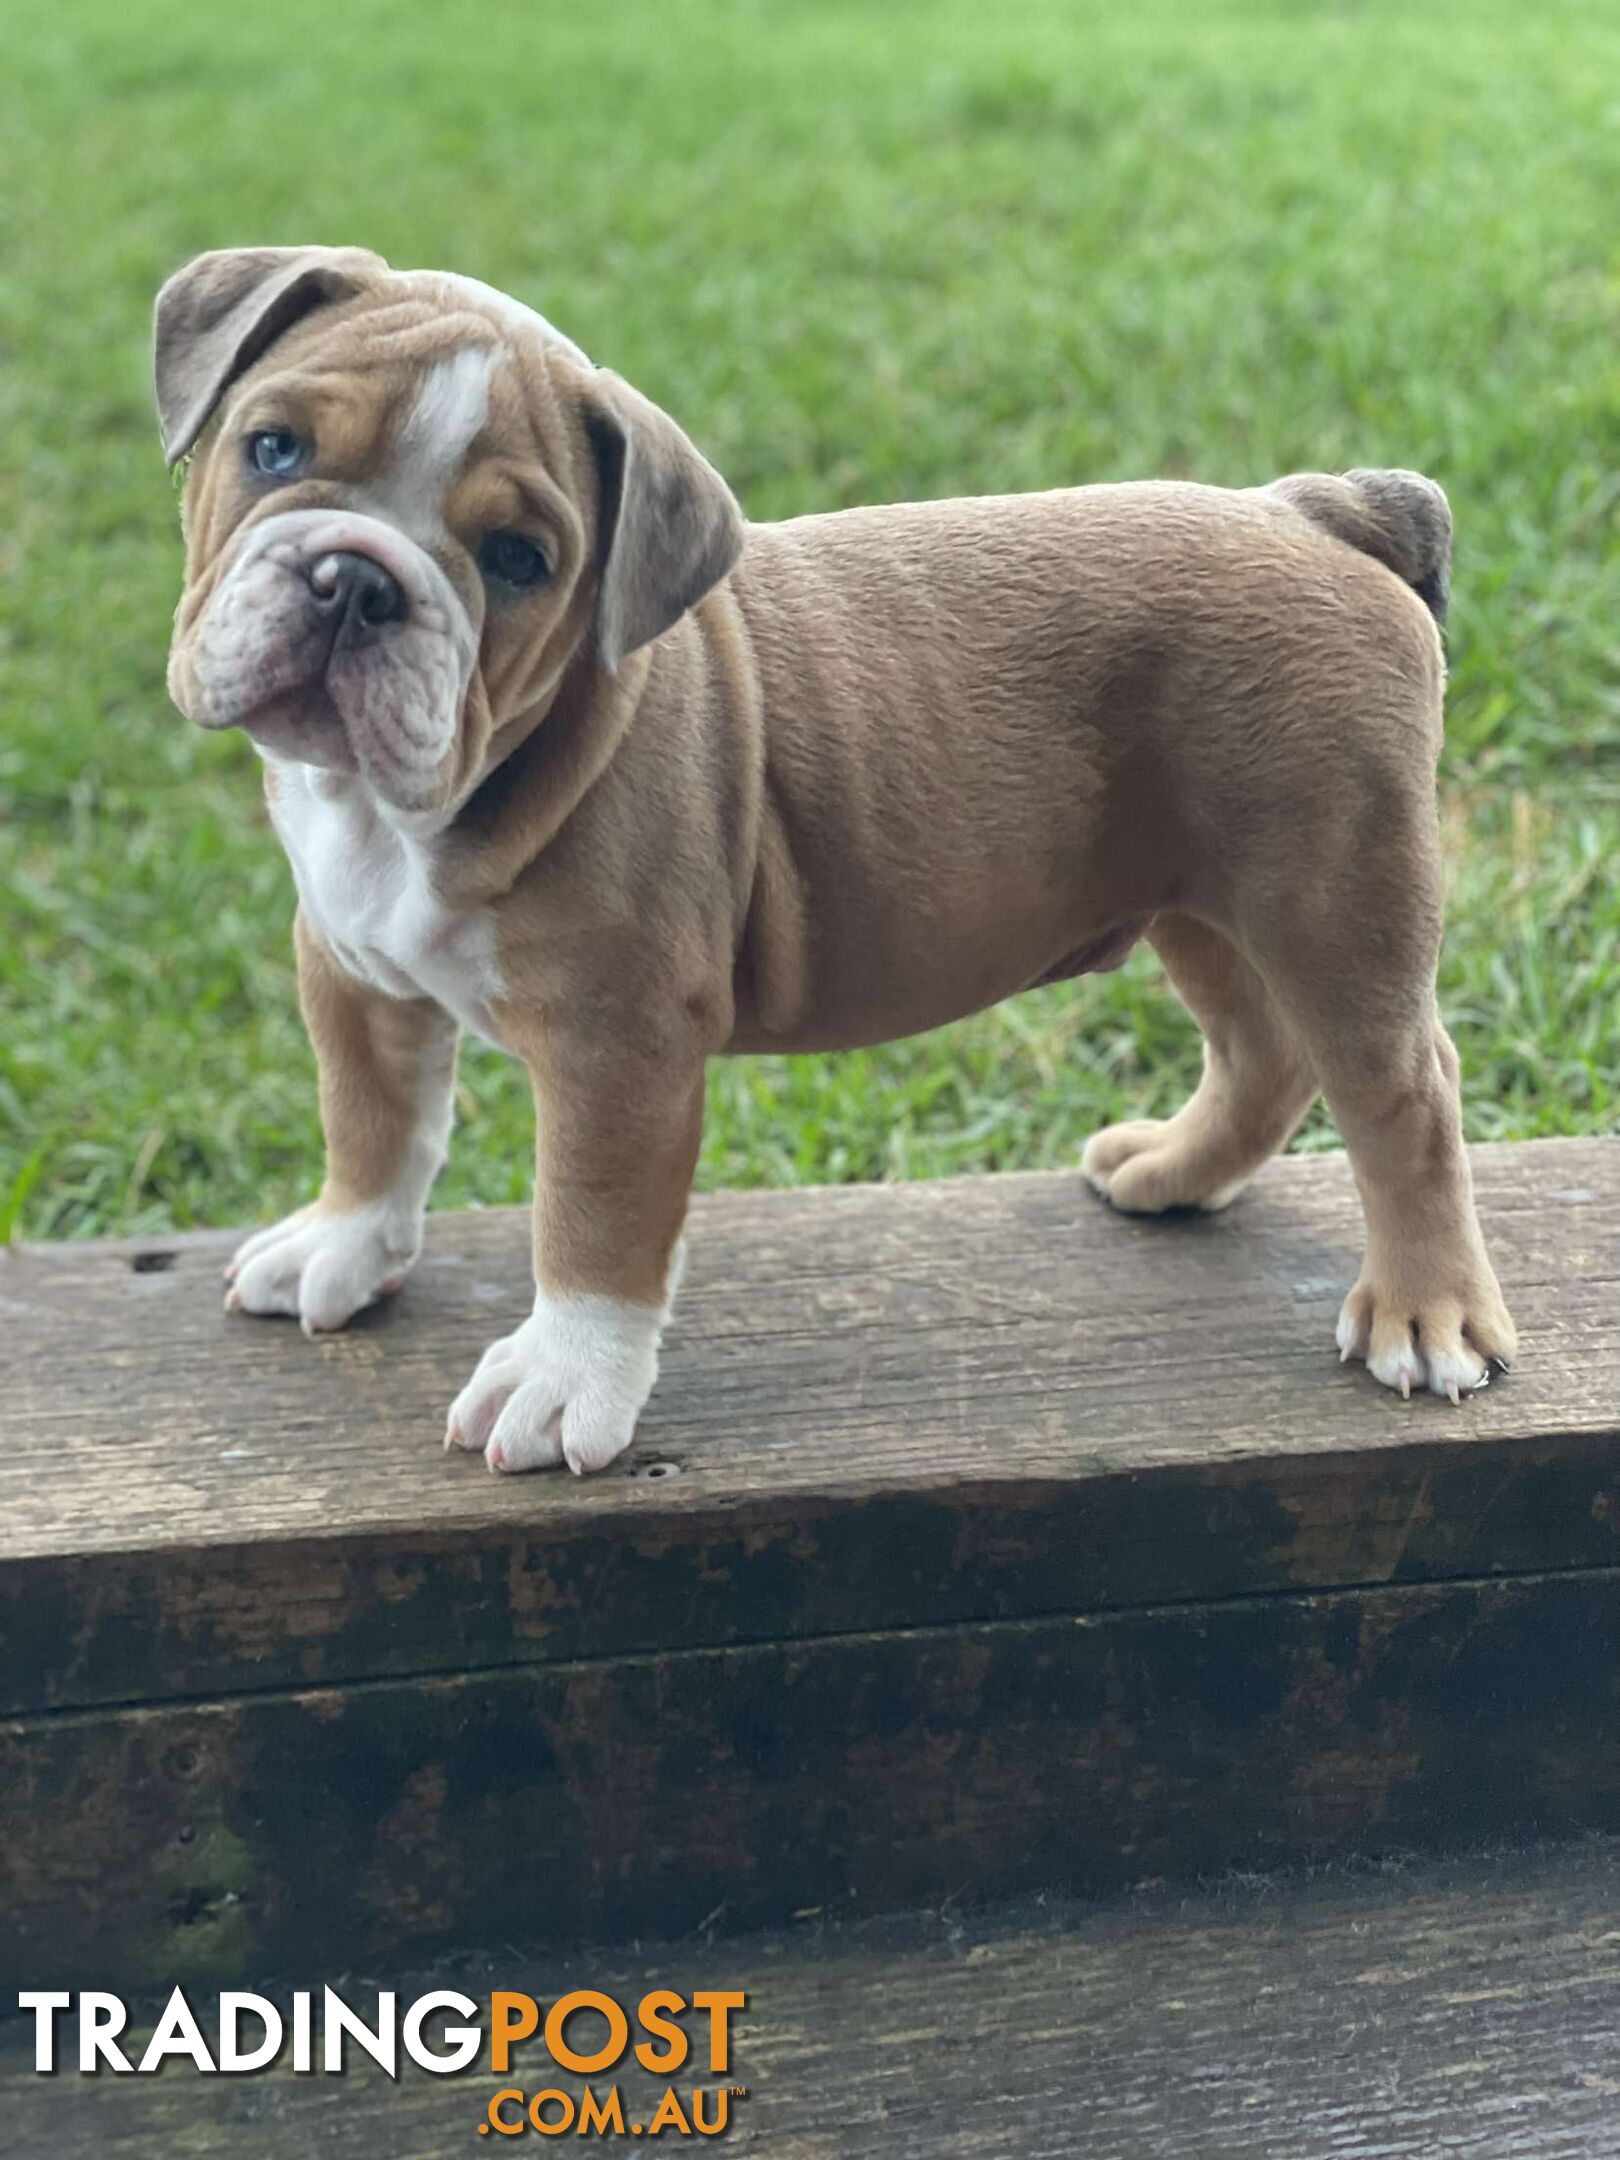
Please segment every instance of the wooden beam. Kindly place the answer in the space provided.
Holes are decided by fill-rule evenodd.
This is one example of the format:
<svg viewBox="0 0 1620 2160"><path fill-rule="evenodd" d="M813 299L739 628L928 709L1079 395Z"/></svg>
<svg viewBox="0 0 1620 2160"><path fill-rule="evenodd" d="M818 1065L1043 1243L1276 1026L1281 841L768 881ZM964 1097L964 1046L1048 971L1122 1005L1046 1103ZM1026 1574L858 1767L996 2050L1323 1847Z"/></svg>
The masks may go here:
<svg viewBox="0 0 1620 2160"><path fill-rule="evenodd" d="M1222 1881L1196 1892L1160 1890L1085 1907L1062 1899L849 1927L813 1918L784 1933L542 1961L514 1952L387 1979L403 2006L429 1988L453 1985L486 2004L492 1989L525 1990L546 2007L574 1988L598 1988L633 2007L649 1989L745 1991L727 2077L681 2075L678 2087L742 2085L721 2150L784 2160L1137 2160L1429 2160L1441 2153L1547 2160L1613 2160L1620 2082L1620 1851L1590 1839L1570 1848ZM159 2077L32 2075L30 2031L0 2032L0 2101L16 2151L73 2160L99 2155L253 2155L253 2160L443 2160L444 2154L489 2149L476 2130L497 2089L581 2091L586 2080L554 2070L538 2041L519 2046L504 2077L482 2057L462 2075L430 2076L407 2065L395 2083L353 2050L346 2074L206 2076L174 2063ZM591 2086L621 2085L627 2121L650 2121L668 2080L647 2076L631 2061ZM355 2010L375 2015L375 1986L341 1982Z"/></svg>
<svg viewBox="0 0 1620 2160"><path fill-rule="evenodd" d="M1312 1594L540 1666L15 1721L0 1731L0 1988L133 1983L374 1965L402 1949L506 1938L553 1944L690 1934L720 1914L729 1928L780 1925L806 1905L857 1914L1063 1884L1080 1888L1498 1837L1620 1830L1620 1570L1490 1582Z"/></svg>
<svg viewBox="0 0 1620 2160"><path fill-rule="evenodd" d="M438 1219L421 1274L392 1308L329 1343L220 1314L217 1238L29 1252L0 1261L8 1333L0 1392L0 1909L13 1919L0 1962L19 1984L105 1984L377 1959L507 1926L553 1942L772 1921L807 1903L858 1909L1500 1834L1620 1826L1620 1142L1481 1149L1475 1174L1525 1348L1521 1370L1460 1411L1431 1399L1405 1406L1333 1359L1332 1320L1359 1243L1352 1191L1338 1159L1280 1163L1228 1218L1168 1225L1114 1218L1069 1175L707 1201L698 1209L692 1286L633 1455L603 1479L499 1479L438 1447L444 1405L485 1340L522 1310L523 1230L509 1214Z"/></svg>
<svg viewBox="0 0 1620 2160"><path fill-rule="evenodd" d="M445 1408L486 1342L525 1310L526 1224L516 1211L434 1217L426 1260L402 1296L343 1335L307 1344L291 1325L227 1319L218 1308L221 1235L0 1254L0 1710L22 1711L413 1673L1239 1594L1620 1563L1620 1142L1570 1141L1476 1151L1480 1203L1525 1343L1519 1371L1458 1411L1431 1398L1405 1405L1335 1358L1331 1328L1361 1242L1354 1194L1341 1157L1283 1161L1228 1216L1165 1223L1119 1218L1069 1174L704 1199L694 1212L691 1277L636 1446L606 1477L501 1479L439 1449Z"/></svg>

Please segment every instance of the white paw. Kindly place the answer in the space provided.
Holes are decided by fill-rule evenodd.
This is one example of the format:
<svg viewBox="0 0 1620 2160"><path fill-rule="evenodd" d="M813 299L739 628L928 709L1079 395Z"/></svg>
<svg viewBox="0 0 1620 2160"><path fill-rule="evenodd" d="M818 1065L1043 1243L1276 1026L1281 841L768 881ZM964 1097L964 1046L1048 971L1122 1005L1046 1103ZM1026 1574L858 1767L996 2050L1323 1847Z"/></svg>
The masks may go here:
<svg viewBox="0 0 1620 2160"><path fill-rule="evenodd" d="M381 1201L345 1211L328 1211L318 1202L243 1242L227 1269L226 1309L260 1315L282 1314L297 1317L308 1335L340 1329L354 1314L400 1286L421 1248L421 1216Z"/></svg>
<svg viewBox="0 0 1620 2160"><path fill-rule="evenodd" d="M444 1444L483 1452L490 1470L512 1472L565 1464L578 1474L603 1468L629 1447L637 1420L656 1379L658 1346L665 1315L660 1309L600 1296L550 1296L537 1291L534 1313L513 1333L492 1344L451 1408Z"/></svg>
<svg viewBox="0 0 1620 2160"><path fill-rule="evenodd" d="M1484 1388L1490 1383L1489 1365L1466 1343L1446 1348L1433 1348L1426 1353L1424 1359L1429 1389L1458 1405L1462 1397Z"/></svg>
<svg viewBox="0 0 1620 2160"><path fill-rule="evenodd" d="M1491 1332L1483 1319L1465 1318L1460 1304L1437 1301L1411 1320L1401 1305L1383 1306L1360 1285L1346 1298L1335 1332L1342 1362L1360 1356L1375 1379L1404 1398L1426 1389L1455 1403L1490 1384L1490 1364L1474 1343L1481 1339L1492 1345L1491 1356L1506 1370L1514 1345L1511 1323L1503 1313ZM1464 1325L1475 1340L1465 1339Z"/></svg>
<svg viewBox="0 0 1620 2160"><path fill-rule="evenodd" d="M1369 1349L1366 1359L1368 1370L1382 1385L1408 1398L1414 1389L1421 1390L1427 1386L1427 1365L1423 1354L1409 1338L1375 1350ZM1342 1329L1337 1337L1343 1362L1346 1356Z"/></svg>

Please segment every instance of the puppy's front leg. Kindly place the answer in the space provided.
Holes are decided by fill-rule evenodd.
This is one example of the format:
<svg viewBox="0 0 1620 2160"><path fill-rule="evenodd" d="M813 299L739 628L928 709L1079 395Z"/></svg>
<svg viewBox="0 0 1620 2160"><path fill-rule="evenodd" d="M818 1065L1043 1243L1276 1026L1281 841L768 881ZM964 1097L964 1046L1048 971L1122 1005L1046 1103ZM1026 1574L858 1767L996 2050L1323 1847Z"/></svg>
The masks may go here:
<svg viewBox="0 0 1620 2160"><path fill-rule="evenodd" d="M538 1127L533 1231L535 1298L532 1314L515 1332L493 1343L451 1409L445 1444L483 1452L492 1471L518 1471L566 1463L575 1473L600 1469L626 1450L656 1377L659 1342L676 1286L680 1235L701 1138L704 1064L701 1048L680 1029L657 1035L640 1022L630 1045L600 1010L592 1027L500 1016L502 1040L524 1057L533 1081Z"/></svg>
<svg viewBox="0 0 1620 2160"><path fill-rule="evenodd" d="M395 999L374 991L345 971L299 913L295 925L300 1001L318 1061L321 1114L326 1144L326 1175L320 1195L312 1204L244 1242L227 1269L227 1308L253 1313L297 1316L307 1334L341 1328L356 1312L398 1287L419 1253L428 1192L447 1154L459 1030L453 1020L431 1001Z"/></svg>

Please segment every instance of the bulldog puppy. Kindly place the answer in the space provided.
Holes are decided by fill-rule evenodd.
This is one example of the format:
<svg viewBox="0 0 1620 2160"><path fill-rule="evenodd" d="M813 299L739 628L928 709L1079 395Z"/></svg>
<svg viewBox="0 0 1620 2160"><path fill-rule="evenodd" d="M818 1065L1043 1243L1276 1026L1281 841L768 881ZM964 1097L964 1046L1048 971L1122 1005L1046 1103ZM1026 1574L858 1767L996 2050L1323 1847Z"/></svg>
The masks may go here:
<svg viewBox="0 0 1620 2160"><path fill-rule="evenodd" d="M1152 943L1206 1036L1203 1081L1179 1115L1100 1131L1083 1156L1090 1181L1123 1211L1225 1207L1325 1092L1348 1147L1367 1217L1367 1256L1342 1310L1337 1343L1388 1387L1460 1398L1513 1356L1515 1337L1478 1228L1460 1129L1456 1057L1435 1009L1443 882L1435 803L1450 517L1440 489L1412 473L1293 476L1255 490L1155 483L870 508L753 526L677 423L525 307L465 277L393 270L367 251L308 247L205 254L165 284L156 307L156 389L168 460L192 459L183 496L187 567L168 680L179 709L206 729L244 728L262 753L271 814L294 868L301 1000L318 1056L327 1176L314 1204L242 1245L226 1303L331 1330L398 1285L419 1252L427 1194L446 1153L458 1032L469 1027L525 1062L537 1104L533 1315L489 1349L450 1410L447 1439L502 1470L603 1467L627 1447L654 1380L700 1136L706 1059L720 1053L839 1049L929 1029L1031 986L1118 965L1139 938Z"/></svg>

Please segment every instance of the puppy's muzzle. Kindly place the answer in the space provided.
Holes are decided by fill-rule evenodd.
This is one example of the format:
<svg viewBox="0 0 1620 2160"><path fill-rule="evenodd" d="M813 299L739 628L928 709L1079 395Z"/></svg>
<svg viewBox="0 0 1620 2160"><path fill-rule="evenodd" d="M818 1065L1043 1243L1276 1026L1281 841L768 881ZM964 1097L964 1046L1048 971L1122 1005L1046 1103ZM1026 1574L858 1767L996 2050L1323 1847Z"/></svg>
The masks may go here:
<svg viewBox="0 0 1620 2160"><path fill-rule="evenodd" d="M319 556L307 569L307 580L314 597L318 616L332 626L332 650L359 649L373 642L382 627L407 620L408 608L404 591L387 569L372 556L350 551L336 551Z"/></svg>
<svg viewBox="0 0 1620 2160"><path fill-rule="evenodd" d="M478 628L433 554L387 520L361 511L334 509L274 513L251 527L180 649L171 671L171 688L182 709L203 727L244 726L264 750L319 766L363 773L381 798L403 810L422 811L440 803L478 650Z"/></svg>

